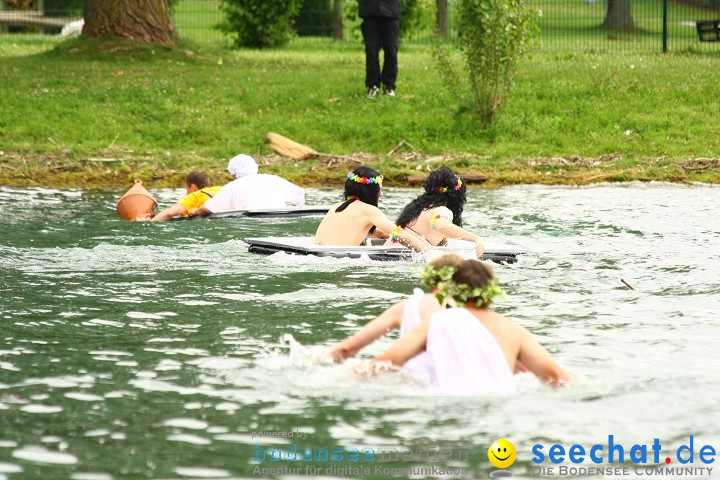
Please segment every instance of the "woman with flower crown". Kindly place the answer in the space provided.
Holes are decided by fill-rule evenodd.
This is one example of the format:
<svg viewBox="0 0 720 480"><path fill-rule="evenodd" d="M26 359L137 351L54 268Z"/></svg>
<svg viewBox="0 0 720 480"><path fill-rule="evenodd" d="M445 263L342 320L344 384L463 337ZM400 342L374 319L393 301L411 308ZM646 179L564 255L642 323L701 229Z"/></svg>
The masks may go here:
<svg viewBox="0 0 720 480"><path fill-rule="evenodd" d="M408 204L401 213L397 220L397 224L405 228L409 228L426 239L431 245L444 245L449 238L467 240L475 243L475 250L478 257L483 254L484 248L481 237L463 229L462 213L466 202L466 186L460 177L447 167L441 167L431 173L423 184L424 192Z"/></svg>
<svg viewBox="0 0 720 480"><path fill-rule="evenodd" d="M344 201L331 207L316 231L315 243L325 245L338 245L355 246L364 244L367 237L373 235L383 238L388 238L390 243L399 243L419 251L425 251L433 246L412 232L396 225L388 219L386 215L378 209L378 202L382 192L381 188L383 177L378 171L366 166L361 166L348 173L344 191Z"/></svg>
<svg viewBox="0 0 720 480"><path fill-rule="evenodd" d="M503 295L491 267L476 260L465 260L457 269L447 268L442 272L435 270L430 264L422 274L423 279L435 279L439 300L452 299L458 307L438 310L391 346L387 351L373 359L377 371L387 367L388 362L399 367L421 354L425 354L430 387L449 392L509 394L516 391L513 373L518 365L536 375L540 379L555 386L569 381L569 376L552 358L545 348L524 328L490 309L494 296Z"/></svg>
<svg viewBox="0 0 720 480"><path fill-rule="evenodd" d="M437 299L438 292L435 287L437 283L453 273L465 260L462 256L456 253L450 253L435 258L429 262L428 267L424 271L423 283L429 290L428 294L418 288L414 289L413 293L405 299L389 307L377 317L366 324L357 332L331 349L327 354L336 362L341 362L357 354L360 350L391 331L399 329L401 337L406 335L424 320L429 319L432 314L443 307ZM425 355L421 353L403 365L419 380L427 382L427 371Z"/></svg>

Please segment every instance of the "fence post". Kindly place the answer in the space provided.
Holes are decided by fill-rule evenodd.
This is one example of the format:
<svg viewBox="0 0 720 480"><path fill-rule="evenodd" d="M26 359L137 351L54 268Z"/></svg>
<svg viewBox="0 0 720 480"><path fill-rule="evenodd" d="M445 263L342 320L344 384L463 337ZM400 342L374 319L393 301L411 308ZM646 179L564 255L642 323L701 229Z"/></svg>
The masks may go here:
<svg viewBox="0 0 720 480"><path fill-rule="evenodd" d="M662 51L667 53L668 49L667 45L668 37L668 24L667 20L668 6L668 0L663 0L663 6L662 23L663 21L662 28Z"/></svg>

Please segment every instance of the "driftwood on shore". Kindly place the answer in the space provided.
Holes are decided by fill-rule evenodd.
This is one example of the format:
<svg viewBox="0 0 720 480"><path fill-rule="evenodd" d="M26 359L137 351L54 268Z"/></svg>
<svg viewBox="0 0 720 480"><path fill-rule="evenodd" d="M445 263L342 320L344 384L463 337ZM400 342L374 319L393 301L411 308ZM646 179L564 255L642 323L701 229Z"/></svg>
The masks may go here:
<svg viewBox="0 0 720 480"><path fill-rule="evenodd" d="M482 174L472 174L474 173L463 174L459 174L464 181L469 184L472 183L483 183L489 180L489 176ZM412 184L421 184L427 179L427 175L412 175L406 178L407 183Z"/></svg>

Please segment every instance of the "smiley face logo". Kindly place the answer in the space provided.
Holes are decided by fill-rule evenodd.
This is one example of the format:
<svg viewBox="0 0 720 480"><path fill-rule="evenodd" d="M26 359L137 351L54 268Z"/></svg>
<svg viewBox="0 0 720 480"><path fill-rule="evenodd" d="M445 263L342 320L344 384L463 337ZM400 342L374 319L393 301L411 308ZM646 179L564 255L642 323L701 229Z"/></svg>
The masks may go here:
<svg viewBox="0 0 720 480"><path fill-rule="evenodd" d="M498 468L506 468L512 465L516 458L516 450L513 444L504 438L500 438L491 445L488 451L488 458L492 465Z"/></svg>

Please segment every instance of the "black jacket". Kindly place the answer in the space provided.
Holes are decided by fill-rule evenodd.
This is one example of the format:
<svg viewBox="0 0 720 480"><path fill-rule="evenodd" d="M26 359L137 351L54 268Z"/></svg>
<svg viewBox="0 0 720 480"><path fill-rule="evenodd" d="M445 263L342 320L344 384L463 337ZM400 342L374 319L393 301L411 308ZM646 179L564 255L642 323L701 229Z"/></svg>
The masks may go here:
<svg viewBox="0 0 720 480"><path fill-rule="evenodd" d="M359 17L375 17L400 18L402 6L401 4L401 0L360 0L359 7Z"/></svg>

